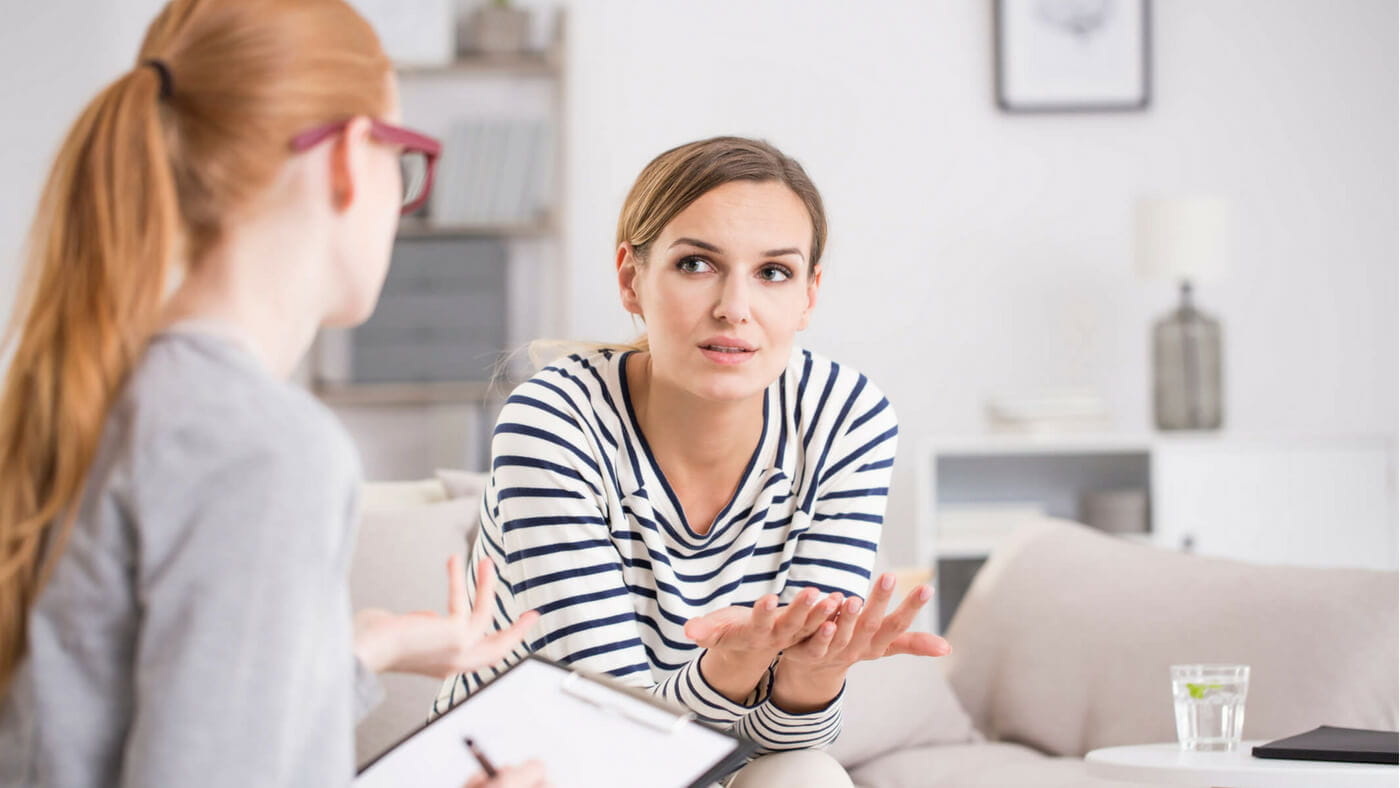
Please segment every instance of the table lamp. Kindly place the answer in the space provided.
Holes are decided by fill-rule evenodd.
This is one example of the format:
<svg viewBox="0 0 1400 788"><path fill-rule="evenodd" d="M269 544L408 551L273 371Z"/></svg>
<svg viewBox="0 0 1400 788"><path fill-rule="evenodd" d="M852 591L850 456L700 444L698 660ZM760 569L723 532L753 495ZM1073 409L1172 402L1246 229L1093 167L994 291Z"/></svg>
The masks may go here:
<svg viewBox="0 0 1400 788"><path fill-rule="evenodd" d="M1224 200L1212 197L1142 199L1137 203L1135 228L1137 265L1141 276L1157 279L1166 278L1179 282L1181 301L1174 311L1154 322L1152 333L1153 405L1156 426L1163 430L1204 430L1221 428L1223 417L1221 327L1219 321L1198 309L1193 302L1193 284L1217 280L1225 266L1225 229L1228 207Z"/></svg>

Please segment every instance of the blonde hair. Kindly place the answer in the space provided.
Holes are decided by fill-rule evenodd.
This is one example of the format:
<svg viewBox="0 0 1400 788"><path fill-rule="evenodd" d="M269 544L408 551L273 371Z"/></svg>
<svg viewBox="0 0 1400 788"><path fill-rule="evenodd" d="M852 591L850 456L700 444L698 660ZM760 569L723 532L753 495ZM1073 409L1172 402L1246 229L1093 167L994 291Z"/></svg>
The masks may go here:
<svg viewBox="0 0 1400 788"><path fill-rule="evenodd" d="M168 282L179 259L194 265L223 239L230 217L238 217L269 186L290 154L290 138L312 125L359 115L380 115L388 110L390 66L371 27L342 0L172 0L150 24L134 67L95 96L69 131L50 172L28 240L26 274L3 347L15 346L0 396L0 693L6 688L26 648L26 617L63 549L109 407L156 326Z"/></svg>
<svg viewBox="0 0 1400 788"><path fill-rule="evenodd" d="M719 136L677 146L660 154L643 168L625 199L618 222L614 249L625 243L631 245L638 260L645 263L651 245L673 218L714 188L734 181L777 182L786 186L798 196L808 211L812 224L809 272L819 263L827 241L827 221L820 193L800 164L766 141L733 136ZM603 350L644 351L650 346L644 333L631 342L609 343L551 340L539 340L529 345L529 356L538 368L543 361L572 353L589 353Z"/></svg>

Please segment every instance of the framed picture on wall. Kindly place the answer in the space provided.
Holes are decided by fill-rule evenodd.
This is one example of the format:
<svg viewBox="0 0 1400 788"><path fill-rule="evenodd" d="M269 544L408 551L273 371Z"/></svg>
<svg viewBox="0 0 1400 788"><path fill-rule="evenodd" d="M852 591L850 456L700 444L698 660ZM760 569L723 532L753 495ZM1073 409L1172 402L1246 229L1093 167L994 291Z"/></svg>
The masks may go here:
<svg viewBox="0 0 1400 788"><path fill-rule="evenodd" d="M1147 108L1150 96L1150 0L994 0L995 60L997 103L1006 112L1134 111Z"/></svg>

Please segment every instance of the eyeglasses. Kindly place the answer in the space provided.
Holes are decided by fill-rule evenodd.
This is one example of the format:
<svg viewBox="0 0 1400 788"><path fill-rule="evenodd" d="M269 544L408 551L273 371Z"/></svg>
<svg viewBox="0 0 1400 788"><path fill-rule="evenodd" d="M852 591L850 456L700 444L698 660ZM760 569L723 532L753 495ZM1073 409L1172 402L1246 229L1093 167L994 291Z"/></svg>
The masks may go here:
<svg viewBox="0 0 1400 788"><path fill-rule="evenodd" d="M402 189L401 215L414 213L425 204L431 191L436 161L441 151L441 142L424 134L377 120L371 118L370 137L381 143L400 146L399 164L402 178ZM309 129L293 138L291 145L294 152L304 152L343 130L349 124L347 120Z"/></svg>

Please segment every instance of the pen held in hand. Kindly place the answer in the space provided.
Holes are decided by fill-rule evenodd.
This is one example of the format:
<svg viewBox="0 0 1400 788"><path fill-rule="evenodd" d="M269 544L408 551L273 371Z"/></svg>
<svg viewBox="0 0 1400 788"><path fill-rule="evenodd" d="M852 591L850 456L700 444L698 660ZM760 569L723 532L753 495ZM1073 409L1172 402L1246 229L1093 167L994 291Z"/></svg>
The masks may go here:
<svg viewBox="0 0 1400 788"><path fill-rule="evenodd" d="M493 778L497 776L497 770L487 756L479 749L471 738L464 738L464 743L468 749L477 761L488 778Z"/></svg>

